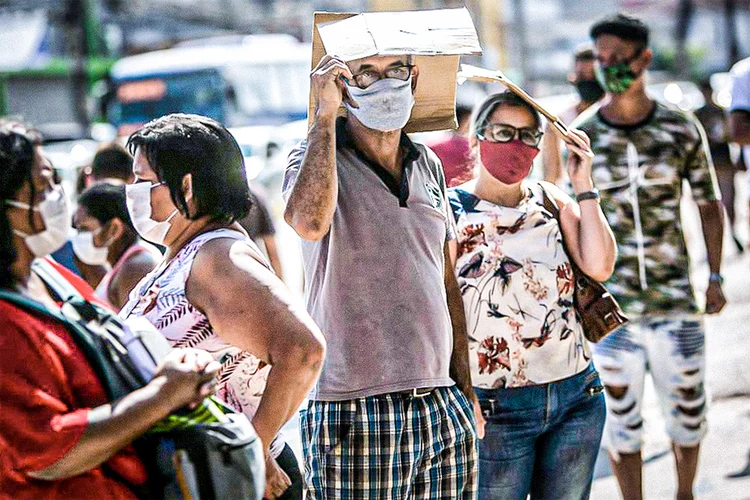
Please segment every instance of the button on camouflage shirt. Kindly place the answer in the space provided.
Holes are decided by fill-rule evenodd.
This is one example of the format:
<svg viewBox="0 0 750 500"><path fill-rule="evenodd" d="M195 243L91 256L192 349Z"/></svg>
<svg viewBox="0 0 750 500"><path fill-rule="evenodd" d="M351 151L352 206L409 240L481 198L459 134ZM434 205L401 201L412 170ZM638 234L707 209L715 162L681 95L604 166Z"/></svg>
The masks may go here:
<svg viewBox="0 0 750 500"><path fill-rule="evenodd" d="M689 262L680 220L680 202L684 179L689 183L694 200L699 204L721 198L703 128L693 116L658 103L651 114L641 123L630 126L620 126L608 123L597 109L588 109L573 125L589 134L595 156L592 175L595 184L601 193L601 206L616 237L619 252L614 274L606 286L630 315L698 312L689 277Z"/></svg>

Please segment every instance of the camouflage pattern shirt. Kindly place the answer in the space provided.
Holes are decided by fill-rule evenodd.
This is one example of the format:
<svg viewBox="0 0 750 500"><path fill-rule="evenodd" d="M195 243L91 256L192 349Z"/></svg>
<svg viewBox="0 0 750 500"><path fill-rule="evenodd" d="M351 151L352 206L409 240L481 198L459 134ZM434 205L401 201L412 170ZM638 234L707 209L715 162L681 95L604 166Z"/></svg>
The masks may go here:
<svg viewBox="0 0 750 500"><path fill-rule="evenodd" d="M658 103L648 117L639 124L624 126L611 124L599 113L599 106L594 106L582 114L573 125L589 134L595 156L592 169L594 183L601 193L601 206L615 235L618 247L618 256L614 273L607 286L627 313L633 315L698 312L689 277L689 261L680 219L680 202L684 179L689 183L694 200L699 204L720 199L713 165L703 129L695 117Z"/></svg>

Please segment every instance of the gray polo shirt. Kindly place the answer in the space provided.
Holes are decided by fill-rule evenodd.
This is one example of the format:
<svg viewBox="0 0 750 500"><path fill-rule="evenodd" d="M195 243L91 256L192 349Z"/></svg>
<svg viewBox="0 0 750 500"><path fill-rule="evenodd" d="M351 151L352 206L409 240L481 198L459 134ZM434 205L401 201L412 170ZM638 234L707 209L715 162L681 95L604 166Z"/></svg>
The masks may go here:
<svg viewBox="0 0 750 500"><path fill-rule="evenodd" d="M391 174L359 153L346 132L345 120L337 122L337 146L338 200L330 231L319 242L302 241L305 274L307 309L326 337L328 348L321 376L311 398L329 401L353 399L416 388L449 386L454 384L449 375L452 346L452 331L444 283L444 243L454 237L453 221L449 214L442 168L438 157L424 145L412 143L404 133L400 145L406 151L402 181L397 183ZM297 177L307 144L305 140L290 153L283 188L284 198L288 198Z"/></svg>

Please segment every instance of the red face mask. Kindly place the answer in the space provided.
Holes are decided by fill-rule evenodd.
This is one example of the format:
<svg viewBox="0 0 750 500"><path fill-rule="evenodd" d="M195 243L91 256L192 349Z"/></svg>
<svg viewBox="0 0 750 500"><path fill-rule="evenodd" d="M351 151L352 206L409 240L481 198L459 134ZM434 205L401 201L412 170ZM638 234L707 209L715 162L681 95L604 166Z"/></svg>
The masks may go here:
<svg viewBox="0 0 750 500"><path fill-rule="evenodd" d="M504 184L516 184L525 178L531 170L533 160L539 152L538 148L528 145L517 139L514 139L507 143L480 141L480 158L483 165L491 175Z"/></svg>

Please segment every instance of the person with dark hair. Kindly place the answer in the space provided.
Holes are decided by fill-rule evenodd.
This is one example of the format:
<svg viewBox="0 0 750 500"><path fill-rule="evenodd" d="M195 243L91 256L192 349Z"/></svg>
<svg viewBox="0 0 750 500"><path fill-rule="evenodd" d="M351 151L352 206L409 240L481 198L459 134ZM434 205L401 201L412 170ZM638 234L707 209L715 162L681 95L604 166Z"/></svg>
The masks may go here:
<svg viewBox="0 0 750 500"><path fill-rule="evenodd" d="M750 56L734 64L730 73L732 77L732 96L730 108L729 123L730 133L732 141L742 146L742 155L746 169L747 167L747 179L748 193L750 193ZM750 248L750 241L747 241L748 248Z"/></svg>
<svg viewBox="0 0 750 500"><path fill-rule="evenodd" d="M584 44L576 48L574 55L574 71L568 75L568 82L575 86L580 99L576 104L560 113L560 117L564 123L569 124L581 113L604 97L605 92L595 73L595 56L592 44ZM545 128L541 149L542 153L543 177L547 182L558 183L562 180L564 174L563 169L561 145L562 141L549 122Z"/></svg>
<svg viewBox="0 0 750 500"><path fill-rule="evenodd" d="M717 314L726 304L722 289L721 263L723 231L723 209L705 132L695 116L652 100L646 92L646 73L654 55L648 47L649 29L641 20L620 14L600 21L591 28L600 78L608 93L600 105L590 107L573 124L588 134L595 154L592 176L602 198L602 207L615 234L619 251L614 273L607 286L632 321L594 345L593 355L605 386L608 413L604 440L624 499L642 498L642 463L641 450L644 427L641 413L645 372L650 369L662 405L677 464L677 498L692 499L692 487L696 475L700 443L706 431L705 356L705 328L690 281L690 267L680 217L683 181L689 182L691 195L698 204L710 270L704 313Z"/></svg>
<svg viewBox="0 0 750 500"><path fill-rule="evenodd" d="M471 155L468 138L471 119L472 107L461 104L456 105L456 115L458 127L455 131L451 131L437 141L426 143L441 160L447 186L451 187L467 181L474 176L474 160Z"/></svg>
<svg viewBox="0 0 750 500"><path fill-rule="evenodd" d="M592 154L585 134L571 128L569 139L567 168L576 197L575 201L551 183L530 181L528 177L542 137L539 113L511 91L491 95L477 107L470 140L477 163L478 177L447 192L456 222L457 238L451 245L451 256L463 296L469 339L469 358L474 389L484 415L479 424L479 499L525 500L529 494L531 499L578 500L589 496L606 413L602 388L580 321L573 305L574 281L571 260L590 277L603 282L612 274L616 253L614 237L600 208L591 177ZM560 220L548 207L556 203Z"/></svg>
<svg viewBox="0 0 750 500"><path fill-rule="evenodd" d="M242 219L238 221L248 234L257 244L261 245L274 271L279 278L283 280L283 272L276 242L276 229L268 207L268 203L264 195L258 187L250 186L250 193L252 204L248 214Z"/></svg>
<svg viewBox="0 0 750 500"><path fill-rule="evenodd" d="M0 299L0 399L2 406L0 413L0 491L4 497L17 499L74 498L137 499L136 491L147 481L147 471L130 444L156 423L177 409L204 400L219 367L206 352L177 350L164 361L154 377L146 386L110 403L102 383L66 324L47 315L23 308L5 299ZM65 268L49 259L49 255L66 241L70 220L66 200L58 184L53 181L51 167L43 152L38 134L18 122L0 122L0 290L20 294L56 315L60 314L61 302L41 276L32 271L32 264L43 258L58 282L65 281L87 300L95 300L91 288Z"/></svg>
<svg viewBox="0 0 750 500"><path fill-rule="evenodd" d="M709 80L703 80L699 85L705 100L704 106L695 111L695 115L704 127L720 190L723 204L726 211L731 237L739 254L744 252L744 247L737 234L735 228L736 217L735 212L735 178L739 168L732 160L730 148L729 124L724 110L713 100L713 89Z"/></svg>
<svg viewBox="0 0 750 500"><path fill-rule="evenodd" d="M90 169L90 175L91 179L94 183L104 181L130 183L133 181L133 173L132 168L133 162L133 158L126 148L115 142L112 142L101 147L94 156Z"/></svg>
<svg viewBox="0 0 750 500"><path fill-rule="evenodd" d="M134 157L135 184L126 185L127 204L132 224L143 239L166 247L166 253L161 263L137 285L120 314L126 318L133 314L145 317L176 347L195 347L209 351L222 363L217 392L224 401L250 418L264 445L266 456L266 498L300 499L302 494L302 478L292 449L276 437L280 428L294 415L318 377L325 351L325 340L303 307L299 306L238 222L250 210L250 197L242 152L232 135L218 122L199 115L171 114L149 122L129 138L128 146Z"/></svg>
<svg viewBox="0 0 750 500"><path fill-rule="evenodd" d="M90 266L108 265L107 272L98 284L88 283L96 288L96 295L118 310L126 303L130 292L143 277L155 268L158 251L140 244L138 235L130 220L126 203L125 186L99 182L86 190L78 197L78 207L74 215L73 224L78 231L72 240L73 249L78 259Z"/></svg>

